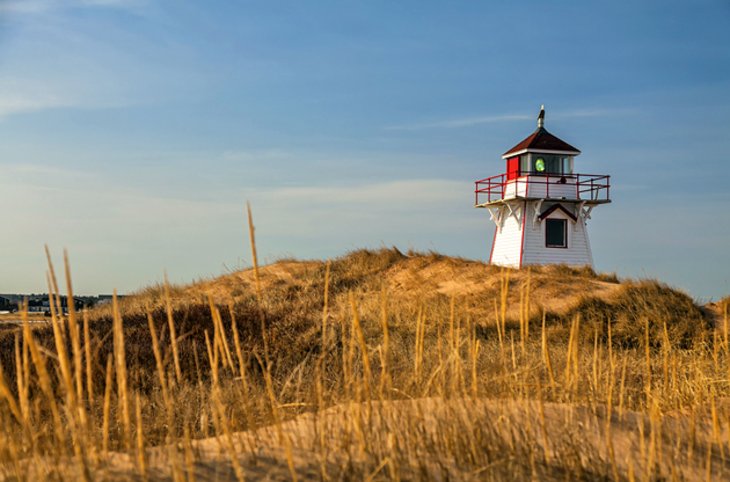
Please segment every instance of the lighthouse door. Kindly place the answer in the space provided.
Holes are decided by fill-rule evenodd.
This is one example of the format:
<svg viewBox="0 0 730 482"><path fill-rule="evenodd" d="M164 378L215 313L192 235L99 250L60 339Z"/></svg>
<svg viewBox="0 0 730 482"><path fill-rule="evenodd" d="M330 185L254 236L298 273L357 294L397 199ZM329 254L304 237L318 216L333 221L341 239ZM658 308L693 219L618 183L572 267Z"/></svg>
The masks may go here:
<svg viewBox="0 0 730 482"><path fill-rule="evenodd" d="M512 180L517 178L519 174L519 157L518 156L507 159L507 180Z"/></svg>

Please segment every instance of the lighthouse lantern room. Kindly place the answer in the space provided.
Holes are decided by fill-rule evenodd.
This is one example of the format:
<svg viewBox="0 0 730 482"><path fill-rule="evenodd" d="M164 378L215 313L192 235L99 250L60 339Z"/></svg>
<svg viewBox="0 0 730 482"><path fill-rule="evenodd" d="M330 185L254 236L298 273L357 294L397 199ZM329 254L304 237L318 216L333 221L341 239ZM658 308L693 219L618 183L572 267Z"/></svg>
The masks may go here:
<svg viewBox="0 0 730 482"><path fill-rule="evenodd" d="M486 209L496 226L490 257L490 264L519 268L526 265L547 264L594 265L586 227L586 222L597 205L610 203L610 175L577 174L574 170L574 158L580 154L579 150L548 132L544 127L545 110L542 106L538 118L536 131L501 156L506 160L506 172L475 182L475 207Z"/></svg>

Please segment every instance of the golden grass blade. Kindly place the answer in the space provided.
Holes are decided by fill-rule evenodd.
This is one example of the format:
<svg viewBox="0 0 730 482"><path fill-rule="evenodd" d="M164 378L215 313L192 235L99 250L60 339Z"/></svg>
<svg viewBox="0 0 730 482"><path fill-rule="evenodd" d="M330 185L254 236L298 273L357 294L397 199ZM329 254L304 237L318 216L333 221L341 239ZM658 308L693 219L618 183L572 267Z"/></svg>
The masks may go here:
<svg viewBox="0 0 730 482"><path fill-rule="evenodd" d="M220 341L219 346L222 347L222 353L229 368L231 373L235 374L235 366L230 348L227 337L225 329L223 325L222 317L218 308L216 308L216 315L218 326L219 337Z"/></svg>
<svg viewBox="0 0 730 482"><path fill-rule="evenodd" d="M29 406L28 389L29 384L27 381L29 376L27 362L27 343L23 342L23 348L21 349L19 334L16 332L14 337L16 382L18 395L18 403L22 416L22 420L17 420L28 428L29 422L30 410ZM11 395L12 402L10 402L12 412L12 405L15 401ZM2 366L0 362L0 375L2 375ZM3 375L3 379L0 383L5 384Z"/></svg>
<svg viewBox="0 0 730 482"><path fill-rule="evenodd" d="M520 346L522 355L524 356L526 349L526 338L525 303L526 305L525 296L525 286L524 281L520 288L519 313L520 342Z"/></svg>
<svg viewBox="0 0 730 482"><path fill-rule="evenodd" d="M625 383L626 379L626 374L628 358L624 355L622 365L621 378L619 390L619 405L618 409L619 415L620 420L623 420L624 410Z"/></svg>
<svg viewBox="0 0 730 482"><path fill-rule="evenodd" d="M542 324L541 343L542 353L542 357L549 377L550 383L550 387L556 387L556 382L548 345L548 340L546 328L546 313L543 309Z"/></svg>
<svg viewBox="0 0 730 482"><path fill-rule="evenodd" d="M49 288L49 294L48 292L49 302L49 309L51 316L51 320L57 320L62 317L62 312L60 308L56 308L56 298L54 295L53 287L53 283L50 272L47 272L46 275L47 284ZM60 305L60 301L58 301L59 307ZM63 325L61 325L61 329L63 329ZM62 335L66 335L63 332Z"/></svg>
<svg viewBox="0 0 730 482"><path fill-rule="evenodd" d="M72 344L73 359L74 365L74 378L76 390L76 399L80 402L83 398L82 356L79 330L76 317L75 303L72 285L70 266L67 250L64 250L64 263L67 292L67 298L68 320L69 332ZM80 412L82 419L85 417L83 409Z"/></svg>
<svg viewBox="0 0 730 482"><path fill-rule="evenodd" d="M0 362L0 397L5 400L13 416L19 424L24 425L25 423L25 417L14 396L8 386L2 365Z"/></svg>
<svg viewBox="0 0 730 482"><path fill-rule="evenodd" d="M192 448L191 438L190 431L187 425L184 428L184 436L183 440L184 454L186 468L187 482L196 482L195 457Z"/></svg>
<svg viewBox="0 0 730 482"><path fill-rule="evenodd" d="M31 332L30 324L27 313L27 300L21 314L23 325L23 336L28 345L32 361L38 377L39 387L45 396L49 406L55 431L58 448L60 454L65 454L66 436L63 427L59 410L55 394L53 390L51 379L48 372L45 358L38 346Z"/></svg>
<svg viewBox="0 0 730 482"><path fill-rule="evenodd" d="M92 349L91 347L92 343L89 326L89 317L88 310L83 310L83 317L84 347L84 354L86 366L85 368L86 374L86 385L88 405L91 406L95 398L93 379L92 354Z"/></svg>
<svg viewBox="0 0 730 482"><path fill-rule="evenodd" d="M105 374L105 384L103 404L102 437L102 453L107 456L109 447L110 411L111 411L111 396L113 381L113 356L110 354L107 359Z"/></svg>
<svg viewBox="0 0 730 482"><path fill-rule="evenodd" d="M174 417L174 412L172 400L169 393L164 364L159 344L159 340L154 323L153 317L151 311L148 306L147 312L148 328L149 328L156 365L158 378L162 395L168 418ZM169 423L171 431L173 428L173 424Z"/></svg>
<svg viewBox="0 0 730 482"><path fill-rule="evenodd" d="M380 323L383 334L380 356L381 354L381 368L379 390L379 395L381 400L385 399L385 395L390 389L390 380L391 380L388 361L390 349L390 337L388 323L388 296L386 287L384 285L381 291L381 310Z"/></svg>
<svg viewBox="0 0 730 482"><path fill-rule="evenodd" d="M321 345L321 357L324 358L326 352L327 340L327 330L329 311L329 290L331 266L331 262L329 259L326 264L325 273L322 316L322 326L321 330L322 334Z"/></svg>
<svg viewBox="0 0 730 482"><path fill-rule="evenodd" d="M217 350L214 350L210 341L210 338L207 330L205 330L204 334L209 366L211 370L212 379L215 384L218 378L218 354Z"/></svg>
<svg viewBox="0 0 730 482"><path fill-rule="evenodd" d="M254 431L257 425L253 416L253 410L250 398L250 393L247 369L247 360L244 358L236 322L235 314L233 310L233 306L229 304L229 311L231 319L231 324L233 333L234 345L238 362L242 393L247 423L247 428Z"/></svg>
<svg viewBox="0 0 730 482"><path fill-rule="evenodd" d="M502 331L502 327L500 319L499 311L497 301L495 298L493 301L495 319L495 323L498 336L500 351L502 355L502 359L504 356L504 335Z"/></svg>
<svg viewBox="0 0 730 482"><path fill-rule="evenodd" d="M165 274L164 279L164 286L165 306L170 336L170 340L173 356L175 375L175 379L178 384L182 381L182 374L180 365L178 343L173 314L169 283L166 272Z"/></svg>
<svg viewBox="0 0 730 482"><path fill-rule="evenodd" d="M531 309L530 305L531 295L531 284L532 270L531 266L528 266L525 293L524 320L525 318L525 336L526 340L529 340L530 322L530 317Z"/></svg>
<svg viewBox="0 0 730 482"><path fill-rule="evenodd" d="M364 372L362 377L363 389L368 401L371 399L370 385L372 378L372 374L367 345L361 325L356 302L352 293L350 293L350 304L352 315L352 329L357 338L357 342L362 359Z"/></svg>
<svg viewBox="0 0 730 482"><path fill-rule="evenodd" d="M287 434L285 434L282 428L278 405L271 377L270 368L266 368L263 373L265 382L266 390L269 399L271 411L278 437L280 443L284 445L288 468L289 468L289 474L293 482L297 482L298 478L294 463L291 442ZM263 365L261 359L257 356L259 364Z"/></svg>
<svg viewBox="0 0 730 482"><path fill-rule="evenodd" d="M253 220L251 207L249 202L247 202L247 213L249 237L253 268L254 269L255 289L260 321L260 328L262 338L264 357L267 367L270 363L270 358L268 334L262 303L262 295L258 260L255 237L255 228Z"/></svg>
<svg viewBox="0 0 730 482"><path fill-rule="evenodd" d="M148 480L146 455L145 451L144 432L141 408L140 397L138 393L135 393L136 436L137 462L139 473L143 480Z"/></svg>
<svg viewBox="0 0 730 482"><path fill-rule="evenodd" d="M652 379L651 354L650 345L650 338L649 321L648 317L644 318L645 337L644 341L645 351L645 360L646 366L645 370L646 376L645 387L646 403L649 407L651 403Z"/></svg>
<svg viewBox="0 0 730 482"><path fill-rule="evenodd" d="M608 356L609 366L612 374L614 372L616 367L613 354L612 323L608 321L607 326L607 338Z"/></svg>
<svg viewBox="0 0 730 482"><path fill-rule="evenodd" d="M452 294L450 297L449 306L449 338L448 342L450 355L455 351L456 340L456 336L455 329L456 331L455 322L455 295Z"/></svg>
<svg viewBox="0 0 730 482"><path fill-rule="evenodd" d="M730 338L728 322L724 305L722 306L723 318L722 330L723 336L723 349L726 355L728 354Z"/></svg>
<svg viewBox="0 0 730 482"><path fill-rule="evenodd" d="M505 268L502 271L502 279L500 297L500 308L501 330L504 335L506 335L506 315L508 303L509 285L509 270Z"/></svg>
<svg viewBox="0 0 730 482"><path fill-rule="evenodd" d="M578 317L574 318L572 323L568 342L567 347L567 352L565 357L566 361L565 374L565 384L568 388L572 386L572 372L573 350L575 345L574 340L576 336L576 322L577 318Z"/></svg>
<svg viewBox="0 0 730 482"><path fill-rule="evenodd" d="M66 393L70 400L75 400L75 390L74 386L71 366L61 325L61 320L52 314L51 319L51 323L53 330L56 352L62 379Z"/></svg>
<svg viewBox="0 0 730 482"><path fill-rule="evenodd" d="M47 245L44 245L49 271L49 275L51 287L49 290L50 304L49 304L52 314L55 309L57 316L62 317L63 313L61 299L56 276L49 249Z"/></svg>
<svg viewBox="0 0 730 482"><path fill-rule="evenodd" d="M125 339L122 318L119 310L118 299L116 290L114 290L112 300L113 320L114 355L119 407L119 415L123 430L124 447L129 450L131 444L131 422L129 402Z"/></svg>
<svg viewBox="0 0 730 482"><path fill-rule="evenodd" d="M472 353L471 368L471 391L472 397L476 399L479 393L478 386L478 361L480 346L480 342L477 340L474 345Z"/></svg>
<svg viewBox="0 0 730 482"><path fill-rule="evenodd" d="M253 267L254 269L255 285L256 294L259 299L261 298L261 293L259 269L255 238L255 229L253 221L251 206L249 202L247 202L247 213L249 236L250 245Z"/></svg>

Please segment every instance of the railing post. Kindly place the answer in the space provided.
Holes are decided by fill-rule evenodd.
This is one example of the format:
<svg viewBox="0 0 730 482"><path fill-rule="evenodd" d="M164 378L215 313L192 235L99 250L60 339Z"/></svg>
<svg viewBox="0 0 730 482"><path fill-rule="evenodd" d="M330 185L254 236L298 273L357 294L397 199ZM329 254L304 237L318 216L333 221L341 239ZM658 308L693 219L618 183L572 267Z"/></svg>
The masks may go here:
<svg viewBox="0 0 730 482"><path fill-rule="evenodd" d="M591 176L591 201L596 201L597 199L595 190L593 186L593 179Z"/></svg>

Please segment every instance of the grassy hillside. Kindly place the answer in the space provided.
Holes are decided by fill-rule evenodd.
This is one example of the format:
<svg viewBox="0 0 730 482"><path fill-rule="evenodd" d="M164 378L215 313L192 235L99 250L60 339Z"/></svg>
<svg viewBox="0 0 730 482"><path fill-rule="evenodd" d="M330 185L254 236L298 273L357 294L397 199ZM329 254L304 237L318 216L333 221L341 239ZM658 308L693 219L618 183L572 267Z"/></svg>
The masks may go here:
<svg viewBox="0 0 730 482"><path fill-rule="evenodd" d="M571 479L702 478L725 473L730 429L730 411L724 401L730 391L730 345L725 299L711 318L687 296L655 281L622 281L587 270L555 266L509 271L470 260L384 249L377 251L360 250L330 262L285 260L256 270L247 270L185 286L154 286L112 305L45 326L0 331L0 360L3 372L0 388L0 462L7 476L116 477L191 479L426 479Z"/></svg>

